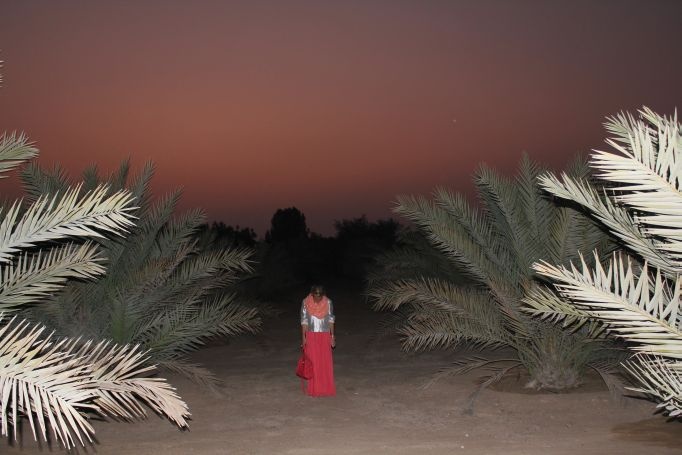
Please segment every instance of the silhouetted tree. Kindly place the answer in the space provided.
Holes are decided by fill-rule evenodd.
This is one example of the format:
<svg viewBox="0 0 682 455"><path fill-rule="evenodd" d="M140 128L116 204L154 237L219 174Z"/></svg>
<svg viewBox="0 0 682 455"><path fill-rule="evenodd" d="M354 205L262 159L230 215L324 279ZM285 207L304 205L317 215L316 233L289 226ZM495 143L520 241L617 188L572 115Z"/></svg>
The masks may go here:
<svg viewBox="0 0 682 455"><path fill-rule="evenodd" d="M283 209L278 209L273 216L271 222L271 229L266 232L266 241L272 243L300 239L307 239L309 236L309 231L307 227L305 217L301 211L294 207Z"/></svg>

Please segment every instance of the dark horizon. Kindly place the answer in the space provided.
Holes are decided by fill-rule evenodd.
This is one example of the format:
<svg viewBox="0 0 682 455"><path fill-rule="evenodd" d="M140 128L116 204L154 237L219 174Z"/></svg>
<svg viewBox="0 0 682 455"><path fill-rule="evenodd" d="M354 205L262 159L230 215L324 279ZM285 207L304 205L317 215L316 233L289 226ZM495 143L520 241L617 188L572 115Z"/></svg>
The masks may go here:
<svg viewBox="0 0 682 455"><path fill-rule="evenodd" d="M427 194L438 185L471 193L471 176L481 162L511 174L524 153L553 169L561 169L577 154L604 147L604 117L646 105L663 114L672 114L682 99L679 83L682 65L676 45L682 2L663 1L542 2L538 1L434 2L421 3L388 1L331 3L310 1L206 2L149 1L137 3L71 2L10 2L0 7L0 57L4 82L0 94L0 123L3 131L24 131L41 148L40 164L61 163L74 177L94 162L104 174L129 156L135 170L151 158L158 166L152 189L158 195L183 186L182 208L203 207L211 221L253 228L262 238L276 209L294 206L304 213L311 231L332 236L333 221L366 215L370 221L391 217L392 202L398 194ZM17 193L15 178L0 185L5 195Z"/></svg>

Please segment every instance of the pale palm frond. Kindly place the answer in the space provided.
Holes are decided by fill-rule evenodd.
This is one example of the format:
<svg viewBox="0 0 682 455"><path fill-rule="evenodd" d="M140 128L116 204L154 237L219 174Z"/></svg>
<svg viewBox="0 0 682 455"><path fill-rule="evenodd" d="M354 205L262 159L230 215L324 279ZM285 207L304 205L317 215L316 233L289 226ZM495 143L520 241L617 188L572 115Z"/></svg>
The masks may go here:
<svg viewBox="0 0 682 455"><path fill-rule="evenodd" d="M0 178L6 178L7 176L3 174L15 168L22 163L37 156L38 151L23 133L19 134L15 133L10 134L4 133L0 138Z"/></svg>
<svg viewBox="0 0 682 455"><path fill-rule="evenodd" d="M136 346L124 345L113 345L108 341L101 341L95 345L91 342L81 343L77 339L68 345L68 351L90 366L97 388L95 392L95 402L106 414L127 420L146 418L146 412L140 403L144 403L157 413L165 416L181 428L187 427L187 419L190 415L186 404L182 401L173 388L163 378L147 377L156 369L148 363L147 355Z"/></svg>
<svg viewBox="0 0 682 455"><path fill-rule="evenodd" d="M541 286L532 286L526 293L522 301L528 305L527 311L534 316L556 323L562 322L563 327L575 326L578 329L591 321L589 312L576 307L560 297L546 288Z"/></svg>
<svg viewBox="0 0 682 455"><path fill-rule="evenodd" d="M67 448L74 447L77 438L80 443L84 445L84 436L89 442L94 431L82 412L97 409L92 403L95 386L88 367L82 363L75 357L63 352L61 344L50 340L49 336L42 338L44 327L32 326L26 321L18 321L14 318L8 322L2 321L0 328L0 415L2 435L9 436L11 424L16 440L20 414L25 415L36 439L36 430L39 430L43 439L47 440L47 429L51 429L55 437Z"/></svg>
<svg viewBox="0 0 682 455"><path fill-rule="evenodd" d="M544 174L539 180L541 185L549 192L558 197L571 200L579 204L592 214L608 228L609 232L624 243L628 247L640 255L652 265L675 274L675 268L658 248L653 240L648 237L639 227L633 217L623 208L615 204L606 196L602 197L588 182L577 180L563 174L561 180L550 174Z"/></svg>
<svg viewBox="0 0 682 455"><path fill-rule="evenodd" d="M36 302L49 296L63 286L69 278L88 279L104 273L105 269L101 264L102 260L101 254L96 245L89 243L78 245L72 243L65 246L35 253L26 252L19 256L15 263L0 266L0 311L12 311L23 305Z"/></svg>
<svg viewBox="0 0 682 455"><path fill-rule="evenodd" d="M682 269L682 197L679 179L682 174L682 152L677 146L680 140L680 130L672 125L658 125L658 131L654 131L650 126L640 121L631 128L630 141L624 146L613 140L606 141L619 153L596 151L592 157L592 165L600 171L598 176L608 182L616 184L612 189L616 192L614 199L639 212L636 218L637 223L648 237L656 239L656 246L676 266L678 274Z"/></svg>
<svg viewBox="0 0 682 455"><path fill-rule="evenodd" d="M682 267L682 126L675 115L668 117L661 116L644 107L638 117L623 113L609 119L605 126L614 136L606 141L615 152L596 151L590 163L604 183L603 197L589 184L572 182L566 179L562 182L552 176L543 176L543 184L548 190L561 197L578 202L603 222L614 235L645 261L641 266L628 258L613 257L606 271L599 262L590 270L583 261L581 271L572 265L568 268L541 263L534 265L537 271L551 279L555 287L566 302L550 304L560 320L562 313L569 314L576 311L605 326L610 334L628 341L636 354L626 365L631 375L642 386L634 389L657 401L672 416L682 416L680 361L682 357L682 315L680 311L680 275ZM528 304L547 314L547 308L540 308L537 301Z"/></svg>
<svg viewBox="0 0 682 455"><path fill-rule="evenodd" d="M107 187L101 187L81 198L78 186L59 197L42 196L24 213L20 215L20 203L13 204L0 224L0 262L9 262L14 254L25 248L30 248L41 242L53 241L75 236L86 238L91 237L103 237L102 232L121 234L133 225L131 211L132 200L129 193L124 191L107 197Z"/></svg>
<svg viewBox="0 0 682 455"><path fill-rule="evenodd" d="M629 259L615 254L606 271L598 262L591 270L583 260L581 271L572 265L570 269L542 263L537 264L533 267L540 274L552 280L561 295L577 306L590 317L598 320L607 326L607 330L616 336L635 344L633 349L647 353L682 359L682 332L680 328L680 282L678 281L671 287L663 278L660 270L656 270L652 279L646 263L638 275Z"/></svg>
<svg viewBox="0 0 682 455"><path fill-rule="evenodd" d="M657 407L662 408L672 417L678 417L682 415L682 363L659 356L652 356L640 353L635 355L633 359L624 364L626 369L640 385L639 387L628 387L629 389L646 395L659 403Z"/></svg>

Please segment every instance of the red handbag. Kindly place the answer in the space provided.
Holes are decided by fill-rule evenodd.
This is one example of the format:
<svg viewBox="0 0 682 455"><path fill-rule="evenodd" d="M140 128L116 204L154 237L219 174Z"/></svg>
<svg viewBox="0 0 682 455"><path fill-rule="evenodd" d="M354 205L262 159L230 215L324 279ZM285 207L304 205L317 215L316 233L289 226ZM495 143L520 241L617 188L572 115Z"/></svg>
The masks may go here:
<svg viewBox="0 0 682 455"><path fill-rule="evenodd" d="M310 359L302 348L302 351L298 361L296 371L296 375L303 379L308 380L312 378L313 374L313 367L312 363Z"/></svg>

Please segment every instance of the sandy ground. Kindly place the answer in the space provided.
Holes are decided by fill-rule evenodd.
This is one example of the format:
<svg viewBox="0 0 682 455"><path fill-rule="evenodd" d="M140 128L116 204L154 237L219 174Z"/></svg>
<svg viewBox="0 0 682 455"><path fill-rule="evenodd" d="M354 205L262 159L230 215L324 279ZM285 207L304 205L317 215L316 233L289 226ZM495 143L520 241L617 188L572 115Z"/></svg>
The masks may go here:
<svg viewBox="0 0 682 455"><path fill-rule="evenodd" d="M78 453L119 454L378 454L662 454L682 453L682 426L654 414L654 404L630 399L624 407L611 401L607 391L596 383L569 394L527 394L517 387L484 391L478 399L474 415L463 415L462 410L480 372L444 380L426 389L419 388L432 373L452 359L452 353L434 352L417 356L403 353L394 338L372 339L372 328L380 316L366 309L354 295L336 297L338 324L338 346L334 354L338 396L331 398L310 398L301 393L300 384L293 372L297 358L299 337L295 311L285 313L276 320L267 321L261 335L241 337L226 345L213 345L193 357L209 367L226 382L225 395L220 397L201 390L179 377L168 376L190 406L192 419L190 431L179 431L167 421L154 416L141 423L94 422L98 443ZM61 449L35 443L28 432L12 447L3 442L0 453L60 453Z"/></svg>

